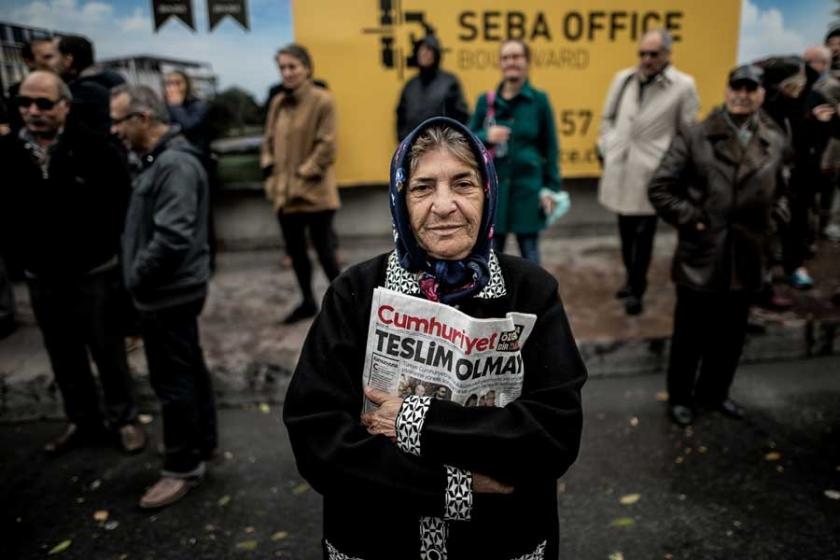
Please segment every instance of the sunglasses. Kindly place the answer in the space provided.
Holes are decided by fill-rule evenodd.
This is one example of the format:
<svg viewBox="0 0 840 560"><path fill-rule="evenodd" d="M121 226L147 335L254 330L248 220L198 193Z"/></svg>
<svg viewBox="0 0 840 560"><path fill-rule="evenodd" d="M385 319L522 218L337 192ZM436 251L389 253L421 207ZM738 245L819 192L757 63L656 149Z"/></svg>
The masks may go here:
<svg viewBox="0 0 840 560"><path fill-rule="evenodd" d="M750 93L757 91L759 86L755 82L749 81L743 80L745 81L737 81L729 84L730 89L737 92L738 91L744 90Z"/></svg>
<svg viewBox="0 0 840 560"><path fill-rule="evenodd" d="M639 50L638 53L639 58L646 58L644 57L656 58L660 55L660 51L656 50Z"/></svg>
<svg viewBox="0 0 840 560"><path fill-rule="evenodd" d="M27 109L34 103L38 109L42 111L48 111L54 108L57 103L62 100L53 100L42 97L31 97L18 95L15 100L16 105L20 108Z"/></svg>
<svg viewBox="0 0 840 560"><path fill-rule="evenodd" d="M144 113L138 112L131 112L125 116L117 119L111 118L111 125L119 125L135 117L144 116Z"/></svg>

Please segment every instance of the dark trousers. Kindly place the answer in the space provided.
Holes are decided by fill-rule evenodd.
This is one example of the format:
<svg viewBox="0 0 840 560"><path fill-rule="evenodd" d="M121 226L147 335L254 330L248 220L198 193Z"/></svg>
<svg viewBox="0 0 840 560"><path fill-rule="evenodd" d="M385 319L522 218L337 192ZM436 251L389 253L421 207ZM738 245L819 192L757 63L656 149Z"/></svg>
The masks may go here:
<svg viewBox="0 0 840 560"><path fill-rule="evenodd" d="M817 239L812 227L814 213L816 205L816 193L821 188L820 184L821 176L815 173L804 176L796 176L791 179L791 186L789 198L790 221L781 231L781 236L783 255L783 265L786 274L791 274L798 268L804 265L810 246Z"/></svg>
<svg viewBox="0 0 840 560"><path fill-rule="evenodd" d="M15 302L12 282L5 264L2 254L0 254L0 331L4 325L12 324L15 320Z"/></svg>
<svg viewBox="0 0 840 560"><path fill-rule="evenodd" d="M216 408L210 373L205 363L199 337L198 317L203 307L204 298L196 301L156 311L140 311L140 324L149 370L151 384L161 403L165 450L164 471L175 474L184 474L195 470L204 459L209 457L218 444Z"/></svg>
<svg viewBox="0 0 840 560"><path fill-rule="evenodd" d="M137 412L127 360L124 338L120 327L119 298L121 287L119 271L115 269L74 279L51 280L42 278L28 279L29 292L34 312L39 325L57 384L61 392L67 419L83 428L98 429L103 423L96 384L89 362L88 351L96 365L104 397L105 421L109 427L116 428L135 420Z"/></svg>
<svg viewBox="0 0 840 560"><path fill-rule="evenodd" d="M703 292L684 287L678 285L669 363L667 375L667 386L670 404L689 406L694 403L714 405L727 399L744 344L751 295L742 291L717 293Z"/></svg>
<svg viewBox="0 0 840 560"><path fill-rule="evenodd" d="M287 255L291 258L296 277L302 293L304 302L314 304L314 299L312 291L312 266L307 253L306 230L318 256L319 261L326 275L331 282L341 273L335 257L335 248L337 244L332 227L332 221L335 212L331 210L318 212L283 213L277 214L286 246Z"/></svg>
<svg viewBox="0 0 840 560"><path fill-rule="evenodd" d="M516 234L516 237L521 257L538 264L540 263L538 240L538 233L532 233L530 234ZM494 252L503 253L506 245L507 238L507 234L496 234L493 239Z"/></svg>
<svg viewBox="0 0 840 560"><path fill-rule="evenodd" d="M626 274L626 284L633 295L640 298L644 295L647 285L647 274L652 255L654 239L658 221L657 216L639 216L618 214L618 224L621 243L622 258Z"/></svg>

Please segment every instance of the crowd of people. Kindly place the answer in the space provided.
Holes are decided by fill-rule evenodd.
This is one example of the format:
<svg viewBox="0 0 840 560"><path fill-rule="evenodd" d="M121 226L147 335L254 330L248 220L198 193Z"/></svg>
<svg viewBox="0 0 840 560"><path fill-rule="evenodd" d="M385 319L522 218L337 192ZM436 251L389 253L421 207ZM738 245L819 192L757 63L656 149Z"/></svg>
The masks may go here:
<svg viewBox="0 0 840 560"><path fill-rule="evenodd" d="M282 82L270 90L259 166L302 297L283 322L289 324L316 316L287 396L284 416L301 473L325 496L325 557L475 557L488 530L498 536L481 557L540 558L557 556L556 480L577 457L581 426L580 391L586 377L553 277L540 268L539 233L568 208L558 165L559 144L550 97L530 83L530 45L512 38L499 45L500 79L469 108L457 77L442 69L440 40L428 35L415 44L417 75L406 82L396 108L397 149L391 165L389 198L396 249L340 274L333 219L340 206L336 177L336 107L327 83L314 79L314 59L303 45L287 44L275 54ZM144 450L148 439L140 423L126 355L126 337L141 335L154 391L160 400L164 431L162 476L139 500L141 508L160 508L178 500L200 481L219 444L212 380L203 358L198 325L213 267L212 193L217 180L208 127L208 101L195 96L186 72L167 73L159 92L96 66L92 42L78 36L35 36L23 52L31 73L11 89L0 138L0 164L7 175L0 196L0 335L15 328L9 268L22 270L68 420L65 432L44 446L53 455L95 442L111 441L130 454ZM665 29L647 31L638 44L638 64L617 72L607 92L597 146L602 163L598 200L617 216L625 280L615 293L629 316L643 314L648 272L659 218L677 229L678 240L671 273L677 293L667 378L670 417L677 425L690 425L698 413L713 410L738 419L746 412L728 396L744 343L750 305L784 308L792 304L774 289L773 266L798 290L814 285L806 265L820 235L840 241L840 114L840 26L834 26L822 45L797 56L774 57L734 68L722 82L725 103L698 122L699 98L694 80L671 62L674 43ZM501 407L495 390L473 395L464 406L453 402L448 387L406 380L398 396L363 387L361 375L371 298L377 285L451 307L477 318L503 317L508 311L534 314L535 330L521 350L525 371L520 397ZM310 243L331 285L320 307L313 291ZM374 543L358 538L372 516L384 524L387 541ZM509 234L515 235L522 260L503 254ZM515 519L517 530L499 526L500 518ZM88 355L96 365L103 401L99 393ZM377 407L360 416L365 397Z"/></svg>

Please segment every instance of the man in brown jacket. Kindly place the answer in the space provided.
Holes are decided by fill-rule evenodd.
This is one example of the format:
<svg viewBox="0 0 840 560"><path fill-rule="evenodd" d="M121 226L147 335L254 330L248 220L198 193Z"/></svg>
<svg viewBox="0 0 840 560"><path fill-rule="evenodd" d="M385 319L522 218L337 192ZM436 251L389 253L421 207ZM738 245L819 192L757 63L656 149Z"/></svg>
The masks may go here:
<svg viewBox="0 0 840 560"><path fill-rule="evenodd" d="M783 172L786 140L780 131L758 112L764 98L760 69L750 65L737 67L730 74L725 96L725 107L715 111L704 121L678 133L649 184L649 198L661 218L677 228L679 238L672 269L673 280L677 286L677 298L667 380L671 418L679 425L689 425L694 419L693 406L716 410L730 417L741 418L744 411L729 398L729 391L744 343L750 300L762 285L767 241L774 227L773 218L783 219L786 213Z"/></svg>

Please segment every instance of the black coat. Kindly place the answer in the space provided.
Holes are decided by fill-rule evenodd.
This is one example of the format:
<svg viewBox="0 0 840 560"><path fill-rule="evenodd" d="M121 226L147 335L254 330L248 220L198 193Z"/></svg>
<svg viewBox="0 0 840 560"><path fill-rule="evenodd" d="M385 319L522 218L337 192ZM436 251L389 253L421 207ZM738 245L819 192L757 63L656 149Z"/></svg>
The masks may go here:
<svg viewBox="0 0 840 560"><path fill-rule="evenodd" d="M787 149L786 139L777 127L761 117L748 148L742 148L722 112L718 109L704 121L679 132L673 141L649 185L649 198L661 218L678 228L679 240L673 262L672 275L674 283L702 291L758 290L762 282L767 240L774 230L774 217L781 218L786 214L784 164ZM697 230L700 223L706 227L703 231Z"/></svg>
<svg viewBox="0 0 840 560"><path fill-rule="evenodd" d="M117 256L130 188L130 178L122 156L113 144L104 137L79 129L66 131L60 138L52 154L45 178L28 144L16 136L8 135L0 139L0 167L4 173L0 204L0 222L4 223L3 231L26 270L44 277L61 278L81 275Z"/></svg>
<svg viewBox="0 0 840 560"><path fill-rule="evenodd" d="M434 69L428 72L422 72L408 81L402 91L396 112L397 116L397 136L400 141L404 138L417 126L427 119L436 116L447 116L465 125L469 119L469 111L458 79L452 74L439 69Z"/></svg>
<svg viewBox="0 0 840 560"><path fill-rule="evenodd" d="M324 537L342 553L367 560L419 558L419 517L443 515L446 464L485 474L516 488L512 495L475 494L471 521L451 522L447 545L450 559L510 560L534 551L540 543L546 542L546 558L557 558L558 532L556 481L578 456L582 419L580 390L587 375L559 298L557 281L542 269L520 258L498 255L508 295L489 299L470 298L458 308L473 317L503 317L512 310L538 315L534 330L523 347L524 379L521 396L505 407L465 407L451 401L432 400L421 431L422 457L409 456L384 436L371 436L360 423L363 398L362 375L373 290L385 282L387 254L353 267L335 280L324 298L322 310L308 334L284 403L284 418L301 475L324 497Z"/></svg>

